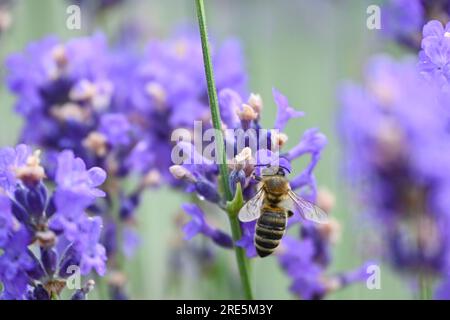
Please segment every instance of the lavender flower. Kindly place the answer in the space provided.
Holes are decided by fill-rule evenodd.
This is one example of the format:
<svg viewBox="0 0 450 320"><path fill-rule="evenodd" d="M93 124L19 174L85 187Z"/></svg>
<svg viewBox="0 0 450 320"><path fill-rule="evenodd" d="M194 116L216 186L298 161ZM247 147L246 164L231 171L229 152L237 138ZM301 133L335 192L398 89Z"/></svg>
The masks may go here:
<svg viewBox="0 0 450 320"><path fill-rule="evenodd" d="M420 50L421 34L422 27L430 20L435 19L441 21L448 22L450 13L450 2L447 0L388 0L382 7L381 24L384 35L395 40L401 44L416 50Z"/></svg>
<svg viewBox="0 0 450 320"><path fill-rule="evenodd" d="M3 285L2 297L6 299L47 299L59 294L64 289L66 278L72 273L68 268L79 267L82 275L88 275L94 268L100 276L104 274L106 259L103 246L98 243L102 222L99 217L91 218L84 212L102 193L96 192L96 187L103 183L106 177L104 171L99 168L86 169L84 162L79 158L75 158L70 151L64 151L58 155L56 189L51 195L44 183L45 172L40 163L39 152L32 153L30 148L24 145L20 145L15 148L0 148L1 164L0 170L2 194L0 198L0 248L2 252L0 259L0 280ZM61 175L61 169L66 175Z"/></svg>
<svg viewBox="0 0 450 320"><path fill-rule="evenodd" d="M434 80L443 85L447 85L450 78L450 31L450 26L449 22L444 28L440 21L433 20L429 22L424 26L423 30L422 49L419 53L419 69L426 78Z"/></svg>
<svg viewBox="0 0 450 320"><path fill-rule="evenodd" d="M192 216L192 220L184 226L185 239L188 240L192 238L198 234L202 234L207 237L214 241L218 245L226 248L230 248L233 246L231 237L223 232L212 227L205 221L204 211L196 205L192 204L184 204L182 207L184 211L188 214Z"/></svg>
<svg viewBox="0 0 450 320"><path fill-rule="evenodd" d="M404 1L406 0L389 0L382 9L382 29L385 35L403 44L414 47L417 47L417 38L425 21L426 11L422 0Z"/></svg>
<svg viewBox="0 0 450 320"><path fill-rule="evenodd" d="M289 169L293 160L309 155L310 161L304 170L292 179L292 187L309 200L315 202L317 192L313 171L320 157L321 152L326 144L326 137L316 129L309 129L292 150L279 153L279 147L283 146L287 139L287 135L278 131L265 131L261 130L251 131L240 147L237 135L225 133L225 143L233 158L228 160L231 171L229 178L232 190L236 190L237 182L241 185L242 193L246 201L255 195L258 184L253 175L259 175L259 163L264 165L277 163ZM287 275L293 279L293 292L306 299L320 298L333 290L328 288L319 289L325 270L329 265L331 259L329 255L330 233L314 225L303 225L300 239L284 237L279 254L280 263ZM204 196L206 191L196 185L201 181L208 182L210 191L219 189L218 172L217 165L195 149L195 146L183 141L177 146L188 155L182 164L173 166L169 169L174 176L188 184L186 191L196 193L199 197L222 207L225 201L220 194L219 199ZM219 94L222 119L227 129L232 129L236 132L248 129L262 129L259 121L263 105L260 96L252 94L245 103L240 94L230 89L224 89ZM193 219L183 227L187 240L200 233L211 239L220 246L227 247L233 245L230 237L209 224L207 215L198 205L186 204L182 207ZM287 98L274 89L273 94L278 111L274 127L282 130L290 119L301 117L303 113L296 110L289 105ZM256 249L254 243L255 221L241 224L242 238L233 244L245 249L248 258L256 257ZM296 290L301 280L301 274L311 278L313 272L316 277L309 282L301 285L302 290L310 290L309 294ZM302 219L297 211L289 222L288 227L297 226ZM351 277L345 285L361 279L361 277ZM342 281L339 288L345 286ZM251 146L257 146L253 151Z"/></svg>
<svg viewBox="0 0 450 320"><path fill-rule="evenodd" d="M139 119L143 137L139 143L135 145L134 151L128 160L129 165L135 170L146 172L152 168L160 172L164 180L176 187L178 182L174 180L168 169L172 163L171 157L172 146L171 135L175 129L182 128L193 129L194 121L202 121L204 128L211 128L207 91L200 40L197 34L190 30L183 29L168 40L162 41L155 40L150 43L143 58L125 87L131 92L124 106L130 107L132 114ZM229 40L220 46L214 47L212 58L215 70L218 89L229 88L243 94L246 90L246 77L240 45L234 40Z"/></svg>
<svg viewBox="0 0 450 320"><path fill-rule="evenodd" d="M341 90L341 99L342 111L339 123L346 153L347 173L360 192L358 193L366 210L380 223L380 234L386 242L386 256L396 269L426 276L445 277L448 272L449 251L450 245L448 234L450 204L447 200L450 166L450 148L448 136L448 112L439 86L434 82L425 81L420 75L413 60L398 62L384 56L372 59L367 68L365 87L349 83Z"/></svg>
<svg viewBox="0 0 450 320"><path fill-rule="evenodd" d="M203 70L200 41L192 32L183 31L166 41L152 41L144 55L126 49L109 47L104 36L99 34L62 43L58 39L50 37L29 45L25 52L11 55L7 61L9 89L17 96L16 110L24 119L21 141L44 148L46 157L43 162L47 176L61 185L61 189L55 193L53 204L58 214L51 223L55 229L66 231L69 237L75 237L85 222L79 215L90 198L106 194L105 200L98 200L89 207L90 212L104 217L107 234L101 235L109 260L113 265L117 250L125 250L128 256L139 241L132 229L135 224L135 214L143 191L150 187L157 187L164 181L175 182L168 170L172 147L170 132L182 125L190 128L193 120L207 120L208 103ZM245 75L243 71L240 49L236 42L230 40L217 50L214 57L219 87L228 87L241 91L245 91ZM219 199L218 194L210 191L210 182L206 179L199 179L196 188L209 200ZM137 174L138 182L130 192L124 190L121 182ZM57 154L66 149L72 150L73 154L65 152L59 172L55 166ZM105 170L110 182L101 190L96 187L104 180ZM0 184L14 183L14 177L0 177ZM87 170L81 162L73 159L79 156L87 166L103 168ZM112 199L120 199L120 208L114 208ZM72 202L80 193L84 193L87 197ZM118 237L127 241L118 246ZM116 228L115 223L122 223L125 228Z"/></svg>
<svg viewBox="0 0 450 320"><path fill-rule="evenodd" d="M111 180L117 181L129 176L129 169L123 164L137 138L127 115L118 112L121 99L117 81L123 73L125 66L135 63L135 56L110 49L103 35L97 34L90 37L73 39L65 43L50 37L29 45L25 52L11 55L6 62L8 70L8 83L11 90L17 97L16 110L25 119L21 140L44 149L46 157L44 161L47 176L56 182L59 186L53 197L52 204L56 213L50 222L52 228L65 233L69 241L76 239L85 227L94 221L87 221L83 213L88 206L91 213L104 216L107 227L114 222L114 213L121 208L112 208L112 202L108 200L119 195L128 203L127 198L139 198L146 186L145 182L153 183L144 175L135 190L131 195L115 188L120 185L116 183L112 189L98 188L105 180L107 171ZM102 247L93 245L92 250L85 258L92 254L93 261L83 263L83 270L94 268L100 273L104 272L103 261L106 259ZM86 242L97 243L95 237L100 236L106 247L110 249L118 247L112 244L117 241L118 233L105 238L98 234ZM135 207L129 209L127 216L120 216L120 222L127 223L133 219ZM14 185L14 177L0 177L0 181ZM108 249L108 254L111 259L115 252ZM91 201L106 195L106 200ZM16 162L24 162L18 155ZM87 170L86 165L94 168ZM3 157L12 157L7 154Z"/></svg>

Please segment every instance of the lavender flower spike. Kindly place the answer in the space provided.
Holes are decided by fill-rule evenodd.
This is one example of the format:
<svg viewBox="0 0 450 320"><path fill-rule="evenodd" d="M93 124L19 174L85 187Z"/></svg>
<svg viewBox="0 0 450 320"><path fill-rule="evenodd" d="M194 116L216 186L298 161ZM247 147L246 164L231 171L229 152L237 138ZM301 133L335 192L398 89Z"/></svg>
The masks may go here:
<svg viewBox="0 0 450 320"><path fill-rule="evenodd" d="M105 273L106 261L105 248L98 242L102 223L101 217L91 218L87 216L86 211L102 193L95 190L105 179L105 172L100 168L87 169L85 163L79 158L75 158L71 151L63 151L58 157L56 186L54 192L50 193L44 182L46 174L40 162L40 152L32 152L25 144L14 148L1 148L2 164L0 168L0 176L4 178L2 187L8 189L5 194L0 194L0 281L3 286L2 299L49 299L60 295L65 286L65 279L78 268L82 275L88 275L93 268L100 276Z"/></svg>

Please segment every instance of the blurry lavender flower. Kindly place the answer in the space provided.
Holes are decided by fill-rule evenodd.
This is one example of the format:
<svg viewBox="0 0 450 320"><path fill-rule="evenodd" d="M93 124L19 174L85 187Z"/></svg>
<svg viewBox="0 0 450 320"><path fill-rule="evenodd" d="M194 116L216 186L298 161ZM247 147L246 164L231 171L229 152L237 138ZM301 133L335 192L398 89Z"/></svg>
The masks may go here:
<svg viewBox="0 0 450 320"><path fill-rule="evenodd" d="M95 188L104 182L106 177L104 171L99 168L86 169L84 162L79 158L75 158L70 151L63 151L58 156L57 172L63 170L66 175L57 174L55 191L50 194L44 182L46 175L40 163L39 152L32 153L30 148L25 145L20 145L15 148L0 148L0 177L2 177L0 185L0 248L3 252L0 256L0 281L3 285L2 297L6 299L48 299L60 294L65 286L65 280L72 272L68 268L78 266L82 275L88 275L94 268L100 276L105 272L106 257L103 246L98 243L102 222L99 217L91 218L84 211L103 193L95 192Z"/></svg>
<svg viewBox="0 0 450 320"><path fill-rule="evenodd" d="M71 300L86 300L87 298L87 294L91 291L92 291L95 285L95 282L92 280L88 280L84 286L82 287L84 288L79 289L72 295Z"/></svg>
<svg viewBox="0 0 450 320"><path fill-rule="evenodd" d="M430 20L435 19L445 23L449 21L450 9L450 1L446 0L388 0L383 6L381 10L382 28L383 33L388 37L397 41L401 44L414 49L420 49L421 33L422 27Z"/></svg>
<svg viewBox="0 0 450 320"><path fill-rule="evenodd" d="M168 40L155 40L150 42L143 58L130 79L122 79L127 82L123 87L129 91L128 99L123 105L140 127L143 138L135 147L133 152L128 160L129 165L137 171L147 171L152 168L158 170L166 181L176 186L179 182L174 180L168 169L172 162L170 157L173 145L171 141L171 135L174 130L180 128L193 129L194 121L203 121L204 129L211 128L206 82L204 72L201 44L198 33L187 29L182 29ZM241 49L239 43L234 40L228 40L220 46L213 46L212 58L215 71L218 91L228 87L244 95L246 89L246 77Z"/></svg>
<svg viewBox="0 0 450 320"><path fill-rule="evenodd" d="M450 182L450 144L448 126L448 109L439 86L434 82L425 81L418 73L414 59L397 62L385 56L375 57L368 65L364 86L348 84L343 87L340 98L342 109L339 125L346 152L346 171L350 179L356 186L364 207L380 224L381 237L386 241L386 256L393 265L403 272L408 271L416 275L445 277L449 270L450 246L448 227L450 222L448 194Z"/></svg>
<svg viewBox="0 0 450 320"><path fill-rule="evenodd" d="M109 225L116 222L114 214L121 208L112 208L113 203L110 199L120 194L124 204L131 201L137 205L141 192L146 188L144 176L130 196L123 191L117 181L128 176L130 170L123 164L137 138L127 116L117 111L119 100L116 88L116 80L124 70L124 65L134 64L136 58L128 53L111 50L108 46L105 37L99 33L90 37L79 38L62 43L55 38L49 37L29 45L25 52L11 55L6 62L8 70L8 83L11 90L17 97L16 110L25 119L21 140L44 149L46 157L44 161L47 176L61 186L55 193L53 203L58 214L51 222L53 228L64 231L71 241L79 236L79 232L87 223L79 213L88 207L90 211L105 218L106 231L111 229ZM104 269L101 262L105 258L101 248L97 250L94 245L90 254L97 258L88 263L82 265L86 268L94 267L101 273ZM109 257L113 257L117 248L115 238L120 235L109 233L108 237L102 236ZM118 215L121 222L132 221L136 206L128 207L126 216ZM14 184L14 177L0 177L4 184ZM99 189L106 177L106 171L112 182ZM90 200L106 195L105 199L94 203ZM96 167L87 170L85 164ZM61 150L71 149L56 156ZM24 161L18 155L16 162ZM6 153L3 157L12 157Z"/></svg>
<svg viewBox="0 0 450 320"><path fill-rule="evenodd" d="M184 226L183 230L185 234L185 239L189 240L198 234L202 234L207 237L214 241L218 245L226 248L230 248L233 246L231 237L223 232L212 227L205 221L205 215L201 208L196 205L185 203L182 207L185 212L192 217L192 220Z"/></svg>
<svg viewBox="0 0 450 320"><path fill-rule="evenodd" d="M434 80L443 85L448 85L450 77L450 22L444 28L441 22L434 20L426 24L423 29L422 49L419 53L419 70L426 78Z"/></svg>
<svg viewBox="0 0 450 320"><path fill-rule="evenodd" d="M284 145L288 137L283 132L257 130L255 135L250 135L244 146L238 147L236 135L225 135L226 147L234 150L233 159L228 159L230 164L230 182L232 190L236 191L236 184L241 183L244 200L248 200L255 195L258 183L253 176L260 174L258 164L268 165L279 161L282 166L289 169L292 161L305 156L310 156L310 161L302 172L293 178L292 188L309 200L315 202L317 193L313 171L327 142L326 137L316 129L308 129L296 146L289 151L278 154L277 150ZM329 245L332 241L331 230L336 224L324 226L303 224L300 239L284 237L279 252L280 263L287 275L293 279L293 292L306 299L321 298L327 293L363 278L350 276L348 281L332 288L315 288L327 284L321 282L330 261ZM174 177L184 181L188 184L186 191L196 193L202 199L223 207L224 200L219 193L219 198L205 196L206 191L196 185L201 181L208 182L209 190L218 190L219 186L217 165L196 151L194 147L187 142L181 142L177 145L189 155L183 164L171 166L170 170ZM227 88L219 93L220 106L223 124L227 129L242 130L251 128L262 129L259 121L263 105L260 95L251 94L245 103L239 93ZM197 204L184 204L183 208L193 219L184 226L185 237L189 239L198 234L202 234L223 248L233 246L232 238L209 224L207 215ZM303 116L302 112L297 111L289 105L287 98L274 89L273 94L278 110L274 125L276 129L283 130L289 120ZM254 244L255 228L255 221L241 224L242 238L234 244L245 249L248 258L256 257L256 249ZM302 290L310 290L310 293L299 292L295 287L301 282L301 274L311 278L310 282L301 285ZM297 226L302 219L297 211L288 223L288 227ZM257 150L253 150L248 146L257 146ZM197 162L189 162L193 156ZM262 144L261 141L271 141L267 144ZM316 276L312 280L312 272Z"/></svg>
<svg viewBox="0 0 450 320"><path fill-rule="evenodd" d="M57 38L49 37L29 45L25 52L11 55L6 62L9 89L17 96L16 111L25 119L21 140L46 150L44 162L47 176L66 188L56 193L54 201L55 210L60 214L52 221L53 227L67 231L68 236L75 236L83 222L76 219L90 197L97 197L106 193L105 199L89 205L89 212L104 217L106 233L100 236L112 264L118 250L123 250L127 256L132 254L139 240L131 228L135 225L135 214L143 191L150 187L159 186L163 180L174 182L169 170L172 145L170 138L172 130L181 126L191 127L194 120L203 120L208 127L208 104L200 42L194 32L182 31L169 40L153 40L143 55L123 47L113 49L109 47L104 36L99 34L62 43ZM245 75L239 45L232 40L215 50L214 58L219 88L230 87L242 93L245 89ZM210 181L200 178L195 186L208 200L219 199L218 194L211 191ZM97 188L99 181L103 181L105 172L95 169L87 170L74 156L81 158L86 165L102 168L108 175L108 182L101 190ZM125 191L121 182L136 174L139 180L131 192ZM66 149L72 150L74 154L64 153L65 160L58 171L55 165L58 152ZM14 177L0 176L0 183L14 185ZM73 190L87 194L86 198L73 201ZM116 228L116 222L124 224L125 228ZM118 245L118 238L126 242ZM119 208L112 207L119 202Z"/></svg>

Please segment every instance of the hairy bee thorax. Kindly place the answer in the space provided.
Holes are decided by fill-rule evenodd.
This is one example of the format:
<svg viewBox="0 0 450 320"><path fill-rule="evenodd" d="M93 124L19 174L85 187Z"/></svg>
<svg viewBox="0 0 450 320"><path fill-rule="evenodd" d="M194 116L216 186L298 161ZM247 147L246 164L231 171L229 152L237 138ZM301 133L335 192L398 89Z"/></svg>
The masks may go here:
<svg viewBox="0 0 450 320"><path fill-rule="evenodd" d="M287 179L281 176L275 176L271 177L263 178L263 188L266 194L266 201L270 204L275 204L280 202L285 199L286 195L287 195L290 188L289 184Z"/></svg>

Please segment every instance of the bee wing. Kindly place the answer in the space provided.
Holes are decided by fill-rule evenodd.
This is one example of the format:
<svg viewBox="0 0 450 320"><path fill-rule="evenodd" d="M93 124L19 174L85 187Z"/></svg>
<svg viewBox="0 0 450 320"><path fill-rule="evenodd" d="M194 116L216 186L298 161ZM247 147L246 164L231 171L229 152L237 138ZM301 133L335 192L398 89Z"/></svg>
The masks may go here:
<svg viewBox="0 0 450 320"><path fill-rule="evenodd" d="M294 212L296 208L300 213L303 218L317 223L328 223L328 215L322 209L310 202L304 199L299 196L294 192L291 189L288 194L288 198L284 201L283 206L287 209L292 210L290 211Z"/></svg>
<svg viewBox="0 0 450 320"><path fill-rule="evenodd" d="M241 209L239 212L238 217L241 222L249 222L255 220L259 218L261 212L261 208L264 198L265 193L263 189L262 188L257 191L257 192L255 196L248 201L246 203Z"/></svg>

